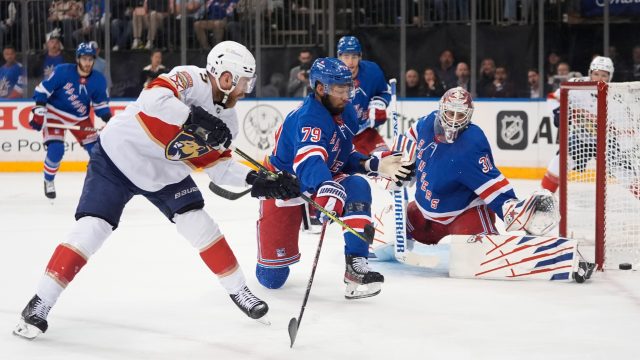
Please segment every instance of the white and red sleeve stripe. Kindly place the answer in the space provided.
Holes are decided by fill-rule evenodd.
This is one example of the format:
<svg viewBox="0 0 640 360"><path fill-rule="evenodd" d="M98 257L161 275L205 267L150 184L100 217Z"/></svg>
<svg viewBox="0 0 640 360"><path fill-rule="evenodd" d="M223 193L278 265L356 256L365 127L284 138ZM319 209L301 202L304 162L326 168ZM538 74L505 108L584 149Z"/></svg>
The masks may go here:
<svg viewBox="0 0 640 360"><path fill-rule="evenodd" d="M317 145L308 145L299 149L295 156L293 164L293 168L294 172L297 172L297 168L305 161L310 158L314 156L320 156L325 163L328 158L327 150L322 147Z"/></svg>
<svg viewBox="0 0 640 360"><path fill-rule="evenodd" d="M509 181L502 174L497 177L486 182L482 185L473 191L480 196L488 205L490 203L494 200L500 195L514 190Z"/></svg>

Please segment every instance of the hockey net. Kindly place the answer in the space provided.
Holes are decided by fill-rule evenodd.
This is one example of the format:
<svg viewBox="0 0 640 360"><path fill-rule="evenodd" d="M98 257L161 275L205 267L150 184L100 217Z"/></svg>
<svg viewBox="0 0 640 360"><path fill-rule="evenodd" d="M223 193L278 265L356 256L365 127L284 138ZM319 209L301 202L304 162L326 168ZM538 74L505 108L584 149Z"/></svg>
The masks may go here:
<svg viewBox="0 0 640 360"><path fill-rule="evenodd" d="M617 268L620 263L631 263L636 269L640 264L640 82L619 83L587 82L568 82L561 85L560 128L560 208L561 214L560 235L577 239L584 245L592 245L596 248L594 257L599 269Z"/></svg>

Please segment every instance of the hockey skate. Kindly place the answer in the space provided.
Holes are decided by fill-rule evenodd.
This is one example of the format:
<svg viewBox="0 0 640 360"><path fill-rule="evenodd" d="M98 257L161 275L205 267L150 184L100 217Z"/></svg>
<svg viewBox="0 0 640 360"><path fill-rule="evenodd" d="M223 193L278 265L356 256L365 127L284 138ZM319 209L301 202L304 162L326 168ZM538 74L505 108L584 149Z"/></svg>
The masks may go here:
<svg viewBox="0 0 640 360"><path fill-rule="evenodd" d="M255 320L266 325L270 325L270 321L265 316L269 310L268 306L265 302L253 295L246 285L237 293L229 295L232 300L246 315Z"/></svg>
<svg viewBox="0 0 640 360"><path fill-rule="evenodd" d="M583 283L590 278L594 271L597 264L591 262L583 261L578 261L578 267L577 271L573 273L573 277L577 283Z"/></svg>
<svg viewBox="0 0 640 360"><path fill-rule="evenodd" d="M46 332L48 327L48 323L46 319L51 307L47 305L36 295L34 295L22 312L20 321L17 325L13 332L16 335L31 340L35 338L40 334Z"/></svg>
<svg viewBox="0 0 640 360"><path fill-rule="evenodd" d="M381 292L381 286L384 281L384 276L379 273L370 270L366 257L358 257L349 255L345 255L346 267L344 281L346 285L345 298L348 299L357 299L375 296Z"/></svg>
<svg viewBox="0 0 640 360"><path fill-rule="evenodd" d="M46 197L50 199L54 199L56 198L56 194L55 187L53 180L51 181L44 180L44 192Z"/></svg>

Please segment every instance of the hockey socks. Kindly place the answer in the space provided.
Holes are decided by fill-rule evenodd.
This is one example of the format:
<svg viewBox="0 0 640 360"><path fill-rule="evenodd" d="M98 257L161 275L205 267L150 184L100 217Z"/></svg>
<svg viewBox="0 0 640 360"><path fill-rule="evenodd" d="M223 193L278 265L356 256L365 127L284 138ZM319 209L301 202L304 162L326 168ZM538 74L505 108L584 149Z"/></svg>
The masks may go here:
<svg viewBox="0 0 640 360"><path fill-rule="evenodd" d="M59 141L50 141L47 146L47 154L44 163L44 176L45 180L49 181L53 181L56 175L60 165L62 159L64 154L64 146L63 142Z"/></svg>

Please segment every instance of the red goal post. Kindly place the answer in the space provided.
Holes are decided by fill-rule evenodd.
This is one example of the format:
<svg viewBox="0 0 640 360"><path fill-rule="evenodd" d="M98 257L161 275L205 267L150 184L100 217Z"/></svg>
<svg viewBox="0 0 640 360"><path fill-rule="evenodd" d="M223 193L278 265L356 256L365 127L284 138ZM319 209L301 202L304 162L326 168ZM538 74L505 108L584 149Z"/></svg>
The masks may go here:
<svg viewBox="0 0 640 360"><path fill-rule="evenodd" d="M584 245L595 246L594 259L600 269L618 267L619 263L626 262L640 266L640 82L620 83L588 82L566 82L561 84L560 95L560 188L559 197L561 217L559 235L577 239Z"/></svg>

